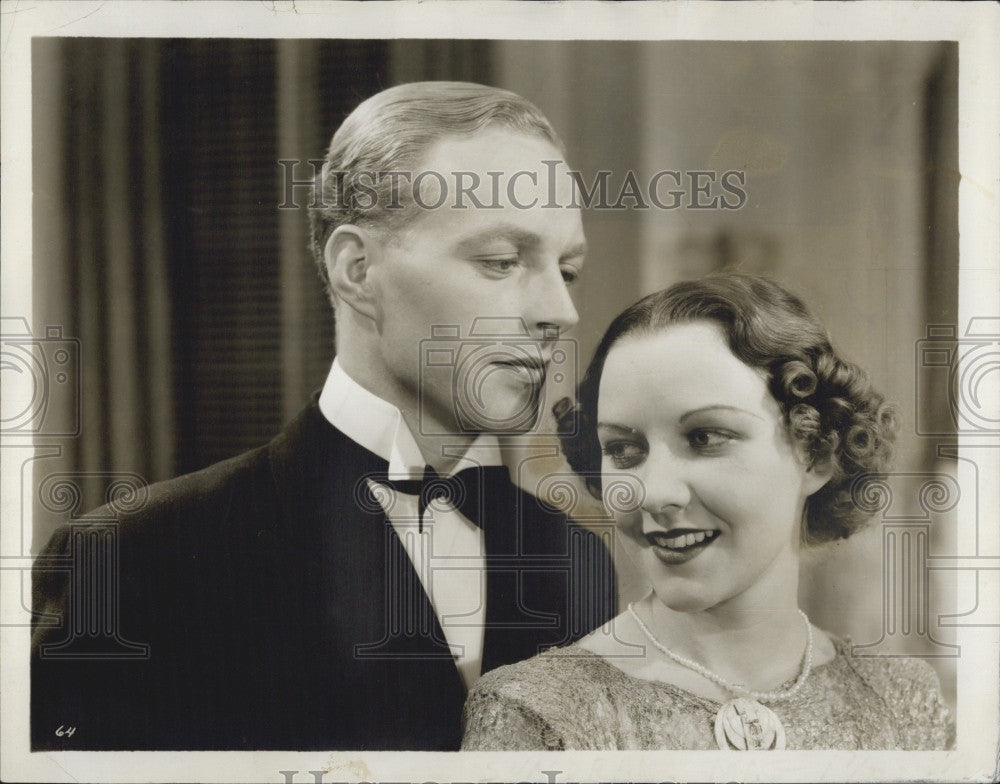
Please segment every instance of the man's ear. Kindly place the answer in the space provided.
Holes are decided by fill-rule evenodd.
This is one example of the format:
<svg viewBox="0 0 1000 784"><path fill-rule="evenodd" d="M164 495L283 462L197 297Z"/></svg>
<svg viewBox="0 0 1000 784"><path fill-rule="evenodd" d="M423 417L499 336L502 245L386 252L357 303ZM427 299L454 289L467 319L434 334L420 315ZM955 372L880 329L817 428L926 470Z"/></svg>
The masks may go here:
<svg viewBox="0 0 1000 784"><path fill-rule="evenodd" d="M364 229L352 224L345 224L336 228L326 243L324 250L324 260L331 287L338 299L363 316L374 319L377 313L369 279L369 270L373 253L377 252L373 237Z"/></svg>

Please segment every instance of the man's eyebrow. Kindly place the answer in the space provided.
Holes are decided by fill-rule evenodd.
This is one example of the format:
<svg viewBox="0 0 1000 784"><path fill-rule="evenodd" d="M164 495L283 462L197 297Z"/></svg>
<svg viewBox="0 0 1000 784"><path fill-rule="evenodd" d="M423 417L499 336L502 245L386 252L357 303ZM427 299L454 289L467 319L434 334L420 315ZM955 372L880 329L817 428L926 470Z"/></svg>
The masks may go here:
<svg viewBox="0 0 1000 784"><path fill-rule="evenodd" d="M467 254L480 252L483 245L496 241L507 241L520 248L532 249L541 245L543 241L541 236L533 232L528 231L512 224L499 224L459 239L455 244L455 251L459 254ZM587 249L585 242L578 242L560 254L560 260L585 256Z"/></svg>
<svg viewBox="0 0 1000 784"><path fill-rule="evenodd" d="M455 249L460 253L469 253L481 250L481 246L494 241L508 241L519 247L535 247L541 244L541 236L510 224L500 224L462 238L455 243Z"/></svg>

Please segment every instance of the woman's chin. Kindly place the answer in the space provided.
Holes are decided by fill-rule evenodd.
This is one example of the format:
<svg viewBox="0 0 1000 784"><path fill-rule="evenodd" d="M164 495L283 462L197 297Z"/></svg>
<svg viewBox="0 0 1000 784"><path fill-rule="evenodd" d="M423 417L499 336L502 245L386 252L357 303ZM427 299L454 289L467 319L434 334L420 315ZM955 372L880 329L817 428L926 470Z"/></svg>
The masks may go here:
<svg viewBox="0 0 1000 784"><path fill-rule="evenodd" d="M710 609L717 604L717 598L710 596L703 592L697 592L678 590L674 587L658 587L654 585L654 600L672 611L685 613L700 612Z"/></svg>

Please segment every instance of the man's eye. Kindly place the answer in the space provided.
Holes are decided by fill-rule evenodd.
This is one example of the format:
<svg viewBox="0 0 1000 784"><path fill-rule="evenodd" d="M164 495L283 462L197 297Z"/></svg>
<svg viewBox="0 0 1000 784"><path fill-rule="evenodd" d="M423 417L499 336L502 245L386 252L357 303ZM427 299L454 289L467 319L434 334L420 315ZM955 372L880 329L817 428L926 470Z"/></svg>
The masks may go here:
<svg viewBox="0 0 1000 784"><path fill-rule="evenodd" d="M625 468L637 465L643 458L645 453L642 446L633 442L623 441L611 441L602 446L602 453L608 457L617 468Z"/></svg>
<svg viewBox="0 0 1000 784"><path fill-rule="evenodd" d="M520 262L517 257L504 257L502 258L482 258L478 260L488 271L495 273L508 273L518 266Z"/></svg>
<svg viewBox="0 0 1000 784"><path fill-rule="evenodd" d="M569 267L562 267L561 271L564 282L571 284L575 283L579 277L579 273L575 268Z"/></svg>
<svg viewBox="0 0 1000 784"><path fill-rule="evenodd" d="M736 438L735 434L723 430L703 429L696 429L688 433L687 437L690 445L694 448L701 451L712 450L726 445Z"/></svg>

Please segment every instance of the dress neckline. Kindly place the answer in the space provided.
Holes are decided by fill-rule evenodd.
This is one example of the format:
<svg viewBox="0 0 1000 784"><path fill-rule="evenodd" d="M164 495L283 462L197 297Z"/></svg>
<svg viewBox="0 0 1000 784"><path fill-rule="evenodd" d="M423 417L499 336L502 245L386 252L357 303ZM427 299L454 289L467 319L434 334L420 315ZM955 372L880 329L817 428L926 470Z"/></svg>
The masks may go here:
<svg viewBox="0 0 1000 784"><path fill-rule="evenodd" d="M609 670L627 681L635 682L655 688L666 689L688 700L711 706L714 711L726 702L700 695L669 682L643 678L629 673L613 664L604 656L587 649L576 642L563 648L552 648L547 653L562 656L568 655L573 657L582 658L576 651L582 652L584 657L595 661L599 666ZM811 677L845 659L848 655L851 644L850 640L823 632L829 638L835 649L835 655L831 660L813 667ZM794 682L794 677L777 688L779 689Z"/></svg>

